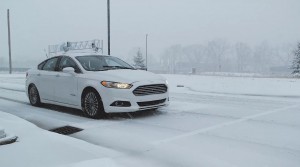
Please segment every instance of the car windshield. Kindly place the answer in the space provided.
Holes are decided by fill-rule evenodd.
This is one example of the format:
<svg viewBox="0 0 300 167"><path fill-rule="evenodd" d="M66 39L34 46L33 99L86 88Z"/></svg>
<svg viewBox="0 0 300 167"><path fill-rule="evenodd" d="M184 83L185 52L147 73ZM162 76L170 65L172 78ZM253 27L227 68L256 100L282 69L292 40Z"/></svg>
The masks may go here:
<svg viewBox="0 0 300 167"><path fill-rule="evenodd" d="M90 71L102 71L107 70L124 69L134 69L134 68L125 62L118 58L110 56L102 56L92 55L90 56L77 56L76 58L80 63L85 70Z"/></svg>

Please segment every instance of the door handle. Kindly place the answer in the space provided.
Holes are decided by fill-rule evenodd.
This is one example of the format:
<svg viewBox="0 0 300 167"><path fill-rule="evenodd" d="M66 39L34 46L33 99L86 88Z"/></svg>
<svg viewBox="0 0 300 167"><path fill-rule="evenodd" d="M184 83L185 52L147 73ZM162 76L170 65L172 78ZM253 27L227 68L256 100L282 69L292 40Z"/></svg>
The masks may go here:
<svg viewBox="0 0 300 167"><path fill-rule="evenodd" d="M38 75L37 73L37 76L41 76L40 72Z"/></svg>
<svg viewBox="0 0 300 167"><path fill-rule="evenodd" d="M57 73L56 77L60 77L59 73L58 75Z"/></svg>

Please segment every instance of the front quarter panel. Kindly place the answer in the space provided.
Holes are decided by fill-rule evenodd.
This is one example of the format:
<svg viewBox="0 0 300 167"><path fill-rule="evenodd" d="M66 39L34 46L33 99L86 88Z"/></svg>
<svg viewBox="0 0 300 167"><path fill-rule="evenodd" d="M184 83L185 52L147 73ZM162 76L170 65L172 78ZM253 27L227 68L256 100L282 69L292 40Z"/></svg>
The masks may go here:
<svg viewBox="0 0 300 167"><path fill-rule="evenodd" d="M101 87L101 84L99 80L92 79L88 79L85 77L79 77L78 80L78 106L81 106L81 97L83 92L85 88L90 87L91 87L98 91L99 92L101 92L100 85ZM101 97L101 94L100 95Z"/></svg>

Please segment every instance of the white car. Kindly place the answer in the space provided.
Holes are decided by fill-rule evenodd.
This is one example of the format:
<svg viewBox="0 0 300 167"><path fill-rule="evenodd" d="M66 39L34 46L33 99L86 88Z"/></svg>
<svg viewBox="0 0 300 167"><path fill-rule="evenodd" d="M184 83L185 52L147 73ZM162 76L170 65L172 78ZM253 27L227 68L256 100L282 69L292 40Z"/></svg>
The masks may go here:
<svg viewBox="0 0 300 167"><path fill-rule="evenodd" d="M36 69L29 70L26 75L26 93L29 98L30 103L34 106L38 106L42 103L47 103L69 107L80 109L89 117L94 118L102 117L105 113L126 112L133 112L142 110L155 109L168 105L169 101L168 86L166 79L159 75L142 70L138 70L116 57L93 54L75 53L69 54L67 53L63 55L50 58L39 64Z"/></svg>

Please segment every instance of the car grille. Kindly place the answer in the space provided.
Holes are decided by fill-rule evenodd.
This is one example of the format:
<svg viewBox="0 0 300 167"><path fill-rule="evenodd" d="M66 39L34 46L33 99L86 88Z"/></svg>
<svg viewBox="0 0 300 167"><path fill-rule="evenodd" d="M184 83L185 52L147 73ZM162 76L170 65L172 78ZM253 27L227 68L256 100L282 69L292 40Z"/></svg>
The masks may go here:
<svg viewBox="0 0 300 167"><path fill-rule="evenodd" d="M152 85L145 85L137 87L133 92L134 95L137 96L141 96L157 94L161 94L166 93L168 88L167 87L165 84L154 84Z"/></svg>
<svg viewBox="0 0 300 167"><path fill-rule="evenodd" d="M149 106L158 105L163 103L167 100L165 99L160 99L162 100L149 101L141 102L137 102L137 104L141 107Z"/></svg>

